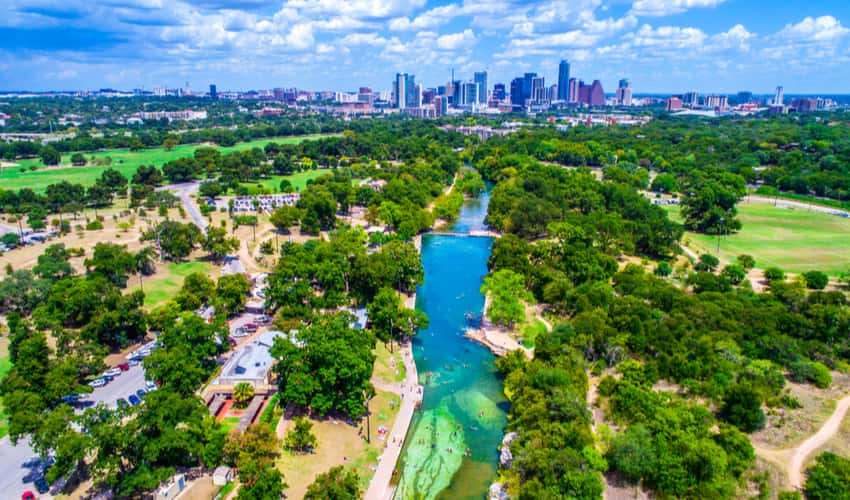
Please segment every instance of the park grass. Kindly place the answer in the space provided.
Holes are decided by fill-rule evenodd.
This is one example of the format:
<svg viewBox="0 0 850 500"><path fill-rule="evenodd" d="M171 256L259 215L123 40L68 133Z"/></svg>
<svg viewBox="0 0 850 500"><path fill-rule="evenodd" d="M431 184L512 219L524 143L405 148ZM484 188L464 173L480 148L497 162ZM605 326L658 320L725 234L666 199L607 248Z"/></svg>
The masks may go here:
<svg viewBox="0 0 850 500"><path fill-rule="evenodd" d="M536 339L541 335L545 334L547 331L546 325L538 319L535 318L531 321L521 326L521 342L523 346L529 349L533 349L535 347Z"/></svg>
<svg viewBox="0 0 850 500"><path fill-rule="evenodd" d="M738 254L748 254L754 257L757 267L762 269L775 266L789 272L799 273L816 270L835 275L850 269L850 262L847 257L850 253L850 220L817 211L791 207L783 208L764 203L743 203L738 205L739 218L743 226L739 233L720 237L720 251L717 250L718 238L714 236L687 232L683 239L684 244L698 253L710 253L716 255L724 262L732 262ZM681 221L678 207L666 207L673 220Z"/></svg>
<svg viewBox="0 0 850 500"><path fill-rule="evenodd" d="M221 421L222 426L228 433L237 427L242 417L236 416L227 416L229 417L224 417Z"/></svg>
<svg viewBox="0 0 850 500"><path fill-rule="evenodd" d="M367 423L365 419L353 426L348 424L343 420L310 418L318 444L313 453L308 454L296 453L284 450L276 465L283 474L286 482L289 486L285 492L289 498L303 498L307 488L315 479L318 474L326 472L334 466L341 465L354 470L359 476L361 490L365 492L374 474L372 467L376 466L385 442L377 438L377 430L380 425L392 429L402 399L396 394L378 390L369 405L371 414L371 444L366 443L366 431L359 428Z"/></svg>
<svg viewBox="0 0 850 500"><path fill-rule="evenodd" d="M175 296L179 291L186 276L196 272L208 275L213 274L214 269L211 263L204 261L197 260L188 262L170 263L158 263L157 272L151 277L143 278L143 289L145 293L144 307L151 310L163 304ZM137 280L132 279L131 284L127 291L134 291L140 288Z"/></svg>
<svg viewBox="0 0 850 500"><path fill-rule="evenodd" d="M291 183L295 191L299 192L305 189L308 181L330 174L331 170L319 169L307 170L284 176L280 175L274 175L267 178L260 179L254 182L242 183L248 189L249 195L268 194L280 193L280 182L285 179Z"/></svg>
<svg viewBox="0 0 850 500"><path fill-rule="evenodd" d="M179 145L168 151L161 147L151 148L134 151L127 149L106 150L89 153L83 153L90 162L95 158L112 157L112 166L96 166L90 165L79 167L70 166L70 153L62 155L62 166L46 168L38 158L17 160L18 166L0 168L0 188L15 190L27 187L41 193L49 185L63 180L87 186L92 185L105 168L114 168L130 179L140 165L152 165L160 167L165 163L176 159L191 156L197 148L206 146L202 144ZM282 144L297 144L305 140L327 137L334 134L317 134L311 135L260 139L239 143L230 147L218 147L222 154L262 147L271 142ZM38 170L29 170L34 165Z"/></svg>
<svg viewBox="0 0 850 500"><path fill-rule="evenodd" d="M393 353L390 352L387 345L382 342L377 342L376 347L373 351L376 357L373 370L373 378L388 384L403 382L406 377L406 368L403 362L401 351L396 347ZM391 358L395 358L395 367L391 363Z"/></svg>
<svg viewBox="0 0 850 500"><path fill-rule="evenodd" d="M0 382L4 378L7 373L12 369L12 363L8 351L8 338L0 338ZM8 433L8 422L7 420L8 416L4 409L1 400L0 403L0 438L5 437Z"/></svg>

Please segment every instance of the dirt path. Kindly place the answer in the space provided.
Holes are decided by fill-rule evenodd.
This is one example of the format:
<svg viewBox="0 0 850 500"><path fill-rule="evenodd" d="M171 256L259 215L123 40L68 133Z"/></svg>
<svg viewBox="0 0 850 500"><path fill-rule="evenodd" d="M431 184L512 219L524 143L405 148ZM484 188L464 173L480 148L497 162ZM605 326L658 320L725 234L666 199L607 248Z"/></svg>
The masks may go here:
<svg viewBox="0 0 850 500"><path fill-rule="evenodd" d="M794 207L807 209L825 213L831 213L835 212L846 213L850 213L843 209L810 203L779 198L768 197L756 195L749 195L742 200L742 202L751 202L773 204L779 207Z"/></svg>
<svg viewBox="0 0 850 500"><path fill-rule="evenodd" d="M786 473L791 487L800 489L803 484L803 466L807 458L831 439L838 431L842 421L850 406L850 394L837 402L835 411L817 432L795 448L779 449L756 448L756 453L763 458L782 466Z"/></svg>

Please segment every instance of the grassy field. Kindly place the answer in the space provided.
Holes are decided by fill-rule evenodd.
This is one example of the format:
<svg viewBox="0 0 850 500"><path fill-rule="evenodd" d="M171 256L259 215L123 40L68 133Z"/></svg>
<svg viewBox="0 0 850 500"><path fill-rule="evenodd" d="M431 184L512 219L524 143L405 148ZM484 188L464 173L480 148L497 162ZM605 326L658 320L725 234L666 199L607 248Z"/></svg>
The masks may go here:
<svg viewBox="0 0 850 500"><path fill-rule="evenodd" d="M198 272L210 275L214 274L214 268L208 261L191 261L178 263L158 263L157 272L152 276L143 278L143 289L145 293L144 307L152 309L164 303L176 295L182 286L186 276L193 273ZM128 292L139 288L138 278L131 278Z"/></svg>
<svg viewBox="0 0 850 500"><path fill-rule="evenodd" d="M12 367L12 365L8 351L8 339L3 337L0 341L0 381L2 380ZM7 415L2 406L2 402L0 402L0 438L5 437L8 433L8 428Z"/></svg>
<svg viewBox="0 0 850 500"><path fill-rule="evenodd" d="M738 205L739 217L744 227L739 233L720 237L720 250L717 252L717 237L687 232L683 240L688 247L699 253L707 252L716 255L726 262L732 261L738 254L751 254L755 259L758 268L777 266L786 271L799 273L814 270L818 270L833 274L850 270L850 220L812 210L775 207L771 204L757 203L746 203ZM672 219L679 219L679 207L667 207Z"/></svg>
<svg viewBox="0 0 850 500"><path fill-rule="evenodd" d="M160 148L154 148L132 151L125 149L107 150L84 154L88 159L95 158L111 157L113 164L109 167L94 166L74 167L70 166L70 154L62 155L62 164L69 166L45 168L39 159L18 160L16 167L3 167L0 172L0 186L5 189L17 189L28 187L41 192L50 184L63 180L84 185L91 185L105 168L114 168L130 179L140 165L154 165L159 167L166 162L179 158L191 156L200 145L179 145L170 151ZM256 147L263 147L270 142L282 144L296 144L306 140L330 136L318 134L305 136L273 138L266 138L237 144L231 147L222 147L218 149L223 153L247 150ZM29 170L30 165L39 168L33 171ZM27 169L21 173L21 168Z"/></svg>
<svg viewBox="0 0 850 500"><path fill-rule="evenodd" d="M287 179L292 184L296 191L301 191L305 188L308 181L331 173L331 170L321 169L309 170L298 172L288 176L275 175L265 179L261 179L255 182L241 184L247 187L250 195L280 192L280 184L282 180Z"/></svg>

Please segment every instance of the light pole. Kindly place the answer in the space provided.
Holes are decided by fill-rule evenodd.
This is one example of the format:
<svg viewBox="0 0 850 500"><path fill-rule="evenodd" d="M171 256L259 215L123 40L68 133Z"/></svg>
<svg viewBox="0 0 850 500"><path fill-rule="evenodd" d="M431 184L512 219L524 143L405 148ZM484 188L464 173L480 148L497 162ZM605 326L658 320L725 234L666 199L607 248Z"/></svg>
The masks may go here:
<svg viewBox="0 0 850 500"><path fill-rule="evenodd" d="M371 433L370 416L369 403L372 397L371 395L367 396L367 393L364 389L363 393L365 400L365 405L367 424L367 443L371 445Z"/></svg>

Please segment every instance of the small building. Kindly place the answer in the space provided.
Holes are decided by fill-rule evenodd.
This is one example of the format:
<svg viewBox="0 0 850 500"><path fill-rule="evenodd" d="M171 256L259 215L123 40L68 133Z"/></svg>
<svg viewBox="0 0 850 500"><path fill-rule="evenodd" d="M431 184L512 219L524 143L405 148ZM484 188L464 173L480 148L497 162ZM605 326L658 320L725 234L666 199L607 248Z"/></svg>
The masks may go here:
<svg viewBox="0 0 850 500"><path fill-rule="evenodd" d="M184 474L177 474L159 488L155 497L156 500L170 500L175 498L186 488L186 483Z"/></svg>
<svg viewBox="0 0 850 500"><path fill-rule="evenodd" d="M289 336L284 332L278 331L265 331L255 339L242 347L232 355L222 368L220 376L212 383L216 385L235 385L241 382L249 382L255 387L269 383L270 369L275 361L270 352L276 338Z"/></svg>
<svg viewBox="0 0 850 500"><path fill-rule="evenodd" d="M233 480L234 474L232 468L225 466L219 466L214 470L212 480L213 478L213 484L217 486L224 486Z"/></svg>

